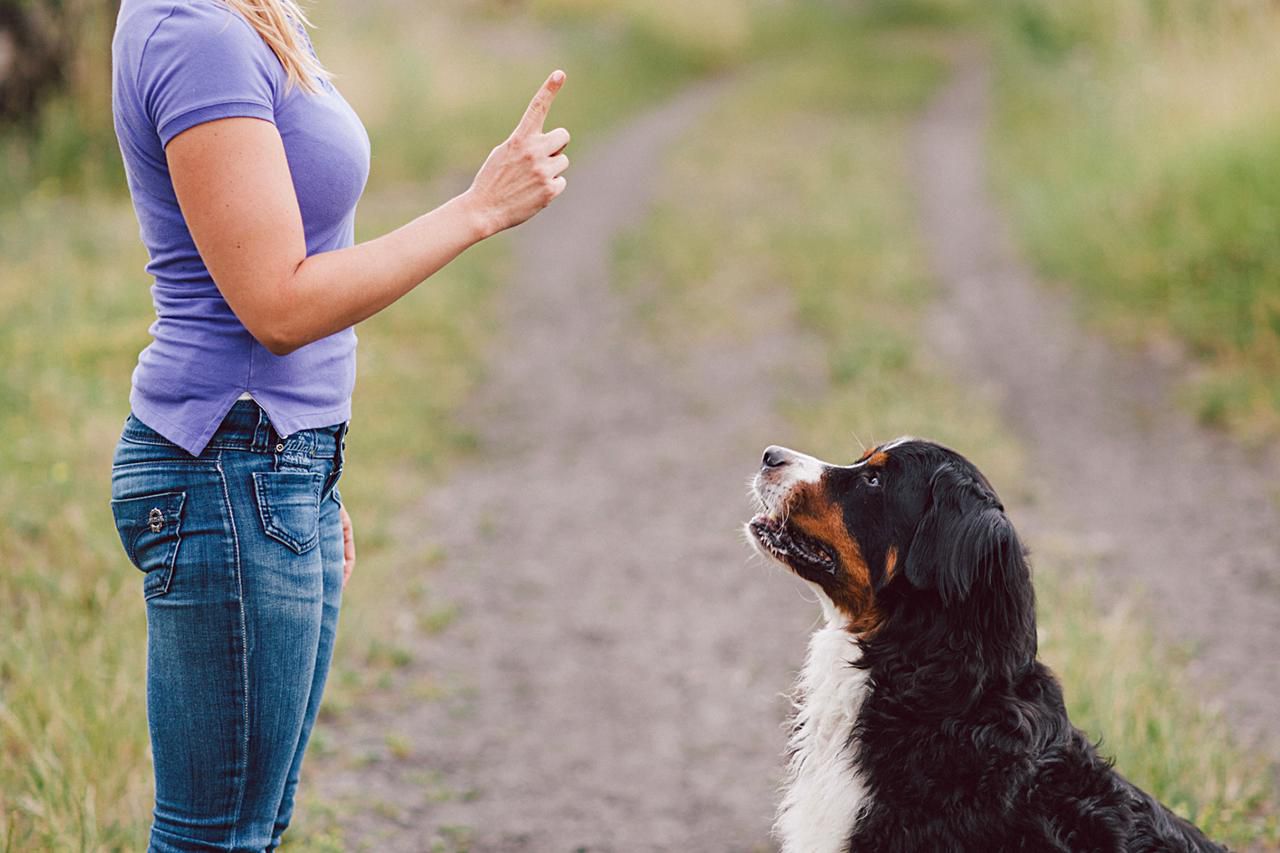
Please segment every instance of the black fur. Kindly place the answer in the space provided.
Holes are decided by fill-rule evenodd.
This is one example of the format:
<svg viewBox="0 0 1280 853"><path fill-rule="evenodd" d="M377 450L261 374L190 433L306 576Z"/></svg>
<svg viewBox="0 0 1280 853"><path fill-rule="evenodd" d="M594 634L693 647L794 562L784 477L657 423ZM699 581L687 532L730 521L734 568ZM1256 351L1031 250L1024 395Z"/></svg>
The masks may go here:
<svg viewBox="0 0 1280 853"><path fill-rule="evenodd" d="M861 639L861 666L869 672L870 689L854 731L856 761L869 789L869 799L850 837L850 851L982 851L1214 851L1225 850L1123 778L1068 719L1060 686L1051 672L1037 661L1034 597L1025 551L995 492L979 471L959 454L929 442L913 441L892 447L878 459L876 489L868 488L868 466L830 469L826 494L843 505L845 524L867 559L880 617L879 627ZM893 566L885 560L892 549L899 558Z"/></svg>

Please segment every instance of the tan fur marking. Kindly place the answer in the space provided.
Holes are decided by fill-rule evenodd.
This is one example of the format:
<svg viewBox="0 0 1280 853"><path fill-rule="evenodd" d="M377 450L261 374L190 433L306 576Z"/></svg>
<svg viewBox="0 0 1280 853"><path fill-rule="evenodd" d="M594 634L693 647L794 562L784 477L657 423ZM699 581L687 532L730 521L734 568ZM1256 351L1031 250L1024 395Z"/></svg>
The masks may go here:
<svg viewBox="0 0 1280 853"><path fill-rule="evenodd" d="M896 546L891 546L886 554L885 565L885 577L886 581L891 580L894 576L897 567L898 555L898 550Z"/></svg>
<svg viewBox="0 0 1280 853"><path fill-rule="evenodd" d="M869 569L858 543L849 536L840 507L829 499L824 489L805 489L794 503L790 523L800 532L829 546L838 554L844 571L839 587L828 590L833 602L849 619L849 630L858 634L871 633L879 624L882 618L875 605Z"/></svg>
<svg viewBox="0 0 1280 853"><path fill-rule="evenodd" d="M866 465L874 467L883 467L888 461L888 454L883 451L878 451L866 458Z"/></svg>

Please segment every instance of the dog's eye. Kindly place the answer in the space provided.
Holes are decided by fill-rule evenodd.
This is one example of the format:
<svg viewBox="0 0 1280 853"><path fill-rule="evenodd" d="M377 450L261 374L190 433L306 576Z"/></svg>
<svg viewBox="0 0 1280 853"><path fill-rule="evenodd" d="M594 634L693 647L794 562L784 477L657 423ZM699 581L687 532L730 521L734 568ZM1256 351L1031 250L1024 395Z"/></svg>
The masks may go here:
<svg viewBox="0 0 1280 853"><path fill-rule="evenodd" d="M879 472L871 472L865 475L865 481L868 486L872 488L879 488L881 485L881 478Z"/></svg>

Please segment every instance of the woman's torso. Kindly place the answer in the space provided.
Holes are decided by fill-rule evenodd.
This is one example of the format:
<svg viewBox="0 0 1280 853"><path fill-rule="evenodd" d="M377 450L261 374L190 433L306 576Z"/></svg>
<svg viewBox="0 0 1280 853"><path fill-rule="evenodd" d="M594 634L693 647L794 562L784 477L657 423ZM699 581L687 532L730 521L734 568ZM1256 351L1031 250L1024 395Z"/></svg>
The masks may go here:
<svg viewBox="0 0 1280 853"><path fill-rule="evenodd" d="M355 334L350 328L282 357L272 355L250 335L221 296L207 270L183 219L168 171L163 147L177 134L202 122L231 117L252 117L273 122L280 131L303 221L308 255L343 248L354 243L354 213L368 173L369 141L361 122L335 88L324 80L317 95L286 85L286 73L273 53L247 22L216 0L123 0L113 44L113 104L115 124L143 242L149 251L156 319L150 330L154 340L141 354L133 378L131 407L143 422L193 454L198 454L235 400L247 391L266 410L279 433L286 434L348 420L355 372Z"/></svg>

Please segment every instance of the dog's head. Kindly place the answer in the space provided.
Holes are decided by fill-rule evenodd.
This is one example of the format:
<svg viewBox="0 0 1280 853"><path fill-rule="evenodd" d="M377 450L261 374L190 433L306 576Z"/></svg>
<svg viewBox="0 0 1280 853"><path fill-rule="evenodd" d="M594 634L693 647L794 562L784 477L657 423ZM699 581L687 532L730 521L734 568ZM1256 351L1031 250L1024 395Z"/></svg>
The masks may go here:
<svg viewBox="0 0 1280 853"><path fill-rule="evenodd" d="M1022 612L1031 592L1022 547L997 495L984 476L960 454L931 442L906 438L872 448L851 465L833 465L783 447L768 447L753 485L760 511L748 524L748 532L757 548L821 590L830 615L844 619L852 632L868 636L905 610L925 619L965 610L984 623L1012 607Z"/></svg>

